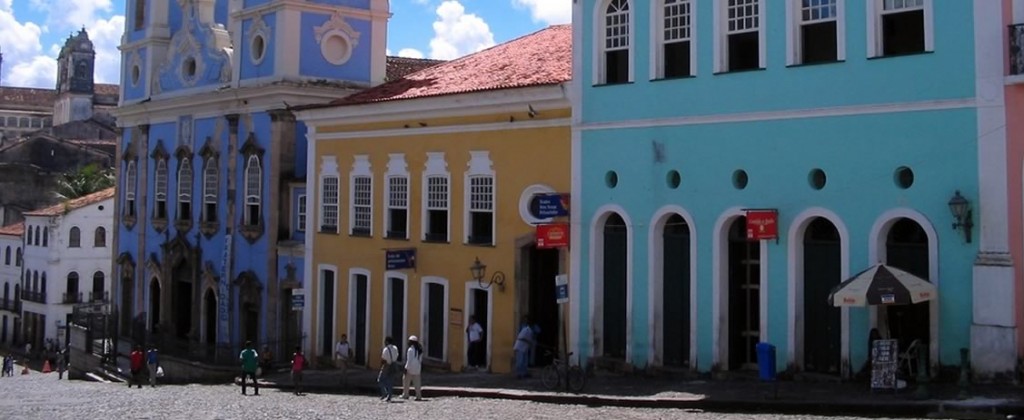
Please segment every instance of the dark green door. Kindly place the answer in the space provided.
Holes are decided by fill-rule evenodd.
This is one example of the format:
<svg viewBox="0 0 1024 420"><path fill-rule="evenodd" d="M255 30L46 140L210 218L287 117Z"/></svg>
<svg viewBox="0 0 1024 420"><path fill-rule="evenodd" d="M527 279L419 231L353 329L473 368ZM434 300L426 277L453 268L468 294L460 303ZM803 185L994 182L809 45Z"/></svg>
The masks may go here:
<svg viewBox="0 0 1024 420"><path fill-rule="evenodd" d="M662 296L663 328L663 363L667 366L685 366L689 365L690 336L690 231L684 219L678 215L674 215L667 222L663 232L663 292Z"/></svg>
<svg viewBox="0 0 1024 420"><path fill-rule="evenodd" d="M321 307L321 322L322 326L321 337L321 355L333 355L334 312L335 294L335 273L332 271L322 271L322 292L323 299Z"/></svg>
<svg viewBox="0 0 1024 420"><path fill-rule="evenodd" d="M891 228L887 237L886 250L887 264L928 280L929 268L928 241L926 233L920 225L911 219L903 218L896 222ZM914 340L919 340L922 346L929 344L930 336L930 302L923 302L919 304L887 306L888 325L891 337L898 340L899 349L902 353Z"/></svg>
<svg viewBox="0 0 1024 420"><path fill-rule="evenodd" d="M731 225L728 239L729 243L728 314L729 321L728 342L729 353L728 357L730 370L756 368L756 345L760 339L760 242L746 240L746 217L740 217Z"/></svg>
<svg viewBox="0 0 1024 420"><path fill-rule="evenodd" d="M444 311L445 289L444 285L437 283L427 283L427 295L427 313L426 355L431 358L438 359L444 359Z"/></svg>
<svg viewBox="0 0 1024 420"><path fill-rule="evenodd" d="M393 338L395 343L401 348L406 338L404 328L405 311L404 280L397 278L389 278L390 298L390 327L388 331L389 335Z"/></svg>
<svg viewBox="0 0 1024 420"><path fill-rule="evenodd" d="M529 315L532 323L539 327L540 333L534 338L542 348L558 349L558 332L559 306L556 301L556 294L555 279L559 271L559 249L538 249L534 247L529 250L530 260L529 299ZM538 350L535 355L536 364L542 366L549 364L551 360L546 351Z"/></svg>
<svg viewBox="0 0 1024 420"><path fill-rule="evenodd" d="M832 223L823 218L816 218L808 227L804 235L803 276L804 366L805 371L834 374L839 374L841 359L841 310L828 304L828 296L832 288L841 282L841 248L838 231Z"/></svg>
<svg viewBox="0 0 1024 420"><path fill-rule="evenodd" d="M626 276L627 247L626 238L627 227L620 216L613 214L606 221L603 234L604 243L603 282L603 329L604 333L603 342L603 352L604 356L616 358L624 358L626 354L627 308L626 301L627 297Z"/></svg>
<svg viewBox="0 0 1024 420"><path fill-rule="evenodd" d="M368 324L367 313L368 299L367 295L368 289L368 276L360 274L355 276L355 327L354 331L355 335L354 339L355 363L358 365L367 365L367 360L366 356L368 345Z"/></svg>

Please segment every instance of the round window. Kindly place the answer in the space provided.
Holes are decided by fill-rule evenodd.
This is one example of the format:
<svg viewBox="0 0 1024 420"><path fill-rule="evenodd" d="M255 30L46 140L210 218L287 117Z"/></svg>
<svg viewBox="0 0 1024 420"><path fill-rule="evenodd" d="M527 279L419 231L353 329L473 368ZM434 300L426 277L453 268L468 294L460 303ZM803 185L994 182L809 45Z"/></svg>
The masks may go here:
<svg viewBox="0 0 1024 420"><path fill-rule="evenodd" d="M667 179L666 179L668 187L672 189L676 189L680 186L681 182L681 177L680 173L676 170L670 170L667 175Z"/></svg>
<svg viewBox="0 0 1024 420"><path fill-rule="evenodd" d="M897 168L894 175L894 180L897 186L902 189L908 189L913 185L914 181L914 174L910 167L902 166Z"/></svg>
<svg viewBox="0 0 1024 420"><path fill-rule="evenodd" d="M257 35L252 38L250 48L251 58L253 62L257 64L261 62L265 55L266 46L264 37L261 35Z"/></svg>
<svg viewBox="0 0 1024 420"><path fill-rule="evenodd" d="M826 184L827 178L825 173L822 169L816 168L811 170L808 177L808 180L811 187L816 190L822 190Z"/></svg>
<svg viewBox="0 0 1024 420"><path fill-rule="evenodd" d="M321 43L321 52L323 57L332 64L337 65L341 65L348 61L351 55L351 47L348 38L339 32L333 32L325 36Z"/></svg>
<svg viewBox="0 0 1024 420"><path fill-rule="evenodd" d="M137 85L140 79L141 75L141 70L139 66L140 65L133 65L131 68L131 82L133 86Z"/></svg>
<svg viewBox="0 0 1024 420"><path fill-rule="evenodd" d="M616 188L618 181L618 174L614 171L607 171L605 178L606 185L610 188Z"/></svg>
<svg viewBox="0 0 1024 420"><path fill-rule="evenodd" d="M183 61L182 68L182 72L186 79L193 79L196 75L197 69L197 65L196 61L194 57L188 57Z"/></svg>
<svg viewBox="0 0 1024 420"><path fill-rule="evenodd" d="M735 188L741 190L746 188L749 180L746 171L742 170L736 170L733 174L732 181Z"/></svg>

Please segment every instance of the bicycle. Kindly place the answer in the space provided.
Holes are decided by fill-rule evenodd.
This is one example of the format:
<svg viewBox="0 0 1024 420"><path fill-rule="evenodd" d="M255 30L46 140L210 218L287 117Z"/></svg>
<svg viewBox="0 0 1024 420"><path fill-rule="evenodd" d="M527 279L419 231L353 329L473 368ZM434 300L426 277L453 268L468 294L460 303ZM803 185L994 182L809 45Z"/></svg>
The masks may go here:
<svg viewBox="0 0 1024 420"><path fill-rule="evenodd" d="M560 384L564 383L567 389L578 394L586 385L586 372L577 364L570 364L555 355L552 351L549 350L545 353L552 358L552 363L543 369L541 376L542 383L547 389L554 390L558 389ZM573 356L574 352L568 352L567 358Z"/></svg>

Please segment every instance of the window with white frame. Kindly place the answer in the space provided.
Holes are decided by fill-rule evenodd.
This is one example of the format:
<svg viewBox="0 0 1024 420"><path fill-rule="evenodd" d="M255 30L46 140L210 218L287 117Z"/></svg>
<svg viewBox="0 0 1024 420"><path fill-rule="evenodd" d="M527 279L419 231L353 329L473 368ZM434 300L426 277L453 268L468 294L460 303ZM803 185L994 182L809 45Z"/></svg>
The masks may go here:
<svg viewBox="0 0 1024 420"><path fill-rule="evenodd" d="M339 216L339 178L336 174L322 177L321 184L321 195L322 199L321 216L321 224L320 231L323 232L337 233L339 224L338 222Z"/></svg>
<svg viewBox="0 0 1024 420"><path fill-rule="evenodd" d="M409 178L406 176L392 176L388 178L388 197L387 210L388 226L386 234L388 238L403 239L408 238L408 222Z"/></svg>
<svg viewBox="0 0 1024 420"><path fill-rule="evenodd" d="M422 196L423 240L429 242L449 242L450 186L450 177L444 152L428 152L423 174L422 187L424 192Z"/></svg>
<svg viewBox="0 0 1024 420"><path fill-rule="evenodd" d="M373 182L371 166L367 155L355 155L350 179L350 189L351 217L350 234L354 236L371 236L373 219Z"/></svg>
<svg viewBox="0 0 1024 420"><path fill-rule="evenodd" d="M793 34L794 40L793 45L794 60L787 64L808 64L838 61L842 59L841 48L844 44L841 23L839 16L843 6L843 0L793 0L797 6L793 10L796 23Z"/></svg>
<svg viewBox="0 0 1024 420"><path fill-rule="evenodd" d="M155 188L155 205L153 219L167 219L168 173L166 159L158 158L156 162L155 177L154 176Z"/></svg>
<svg viewBox="0 0 1024 420"><path fill-rule="evenodd" d="M125 192L124 196L125 202L125 206L124 215L130 217L136 217L136 196L137 174L136 165L134 161L129 161L126 166L125 185Z"/></svg>
<svg viewBox="0 0 1024 420"><path fill-rule="evenodd" d="M494 176L472 176L470 179L470 207L469 211L470 227L468 242L472 244L493 244L494 217Z"/></svg>
<svg viewBox="0 0 1024 420"><path fill-rule="evenodd" d="M191 203L193 188L193 173L191 161L187 156L181 159L178 175L178 211L177 218L180 220L190 220L192 216L192 208Z"/></svg>
<svg viewBox="0 0 1024 420"><path fill-rule="evenodd" d="M719 0L724 7L721 23L724 27L724 36L721 41L720 53L723 60L721 70L727 72L749 70L762 68L762 51L763 39L762 5L761 0Z"/></svg>
<svg viewBox="0 0 1024 420"><path fill-rule="evenodd" d="M661 48L656 52L660 59L657 78L666 78L688 77L694 75L693 66L694 51L692 42L693 26L693 0L664 0L661 9L660 22Z"/></svg>
<svg viewBox="0 0 1024 420"><path fill-rule="evenodd" d="M208 157L204 159L203 202L203 221L207 223L215 223L218 219L218 199L219 171L216 158Z"/></svg>
<svg viewBox="0 0 1024 420"><path fill-rule="evenodd" d="M630 4L628 0L611 0L606 3L603 15L603 32L600 36L603 48L600 56L603 60L602 67L603 73L599 79L600 83L607 84L621 84L630 82L630 71L631 25Z"/></svg>
<svg viewBox="0 0 1024 420"><path fill-rule="evenodd" d="M261 219L262 173L260 160L258 156L254 154L248 156L245 171L245 208L244 221L246 225L251 226L260 225Z"/></svg>
<svg viewBox="0 0 1024 420"><path fill-rule="evenodd" d="M872 0L876 16L872 21L875 27L871 33L875 38L874 46L876 50L874 56L889 56L920 53L932 50L931 23L931 0Z"/></svg>
<svg viewBox="0 0 1024 420"><path fill-rule="evenodd" d="M297 222L296 231L300 232L304 232L306 230L307 210L307 195L302 194L297 197Z"/></svg>

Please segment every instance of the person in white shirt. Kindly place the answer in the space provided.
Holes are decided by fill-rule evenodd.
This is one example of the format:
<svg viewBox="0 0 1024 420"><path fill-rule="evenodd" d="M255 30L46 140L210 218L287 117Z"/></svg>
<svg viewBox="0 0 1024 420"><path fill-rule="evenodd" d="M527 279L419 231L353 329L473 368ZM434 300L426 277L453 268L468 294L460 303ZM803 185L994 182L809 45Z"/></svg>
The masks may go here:
<svg viewBox="0 0 1024 420"><path fill-rule="evenodd" d="M405 373L403 376L403 399L408 399L410 384L415 387L416 401L422 401L421 388L421 382L422 360L423 349L421 345L418 341L418 337L414 335L409 337L409 345L407 352L405 366Z"/></svg>
<svg viewBox="0 0 1024 420"><path fill-rule="evenodd" d="M393 340L390 336L385 338L385 344L382 350L381 357L381 369L378 376L378 382L381 392L381 400L391 401L393 393L393 378L401 369L398 363L399 359L399 349L393 344Z"/></svg>
<svg viewBox="0 0 1024 420"><path fill-rule="evenodd" d="M533 332L528 318L524 317L513 348L515 355L515 369L517 378L525 378L529 377L528 362L529 351L534 342Z"/></svg>
<svg viewBox="0 0 1024 420"><path fill-rule="evenodd" d="M485 365L485 360L483 337L484 330L473 315L469 317L469 325L466 329L469 343L468 348L468 367L472 369L482 369Z"/></svg>
<svg viewBox="0 0 1024 420"><path fill-rule="evenodd" d="M347 339L347 334L342 334L340 339L335 346L335 353L336 365L341 371L341 377L339 382L342 384L347 384L347 371L350 362L353 355L353 351Z"/></svg>

